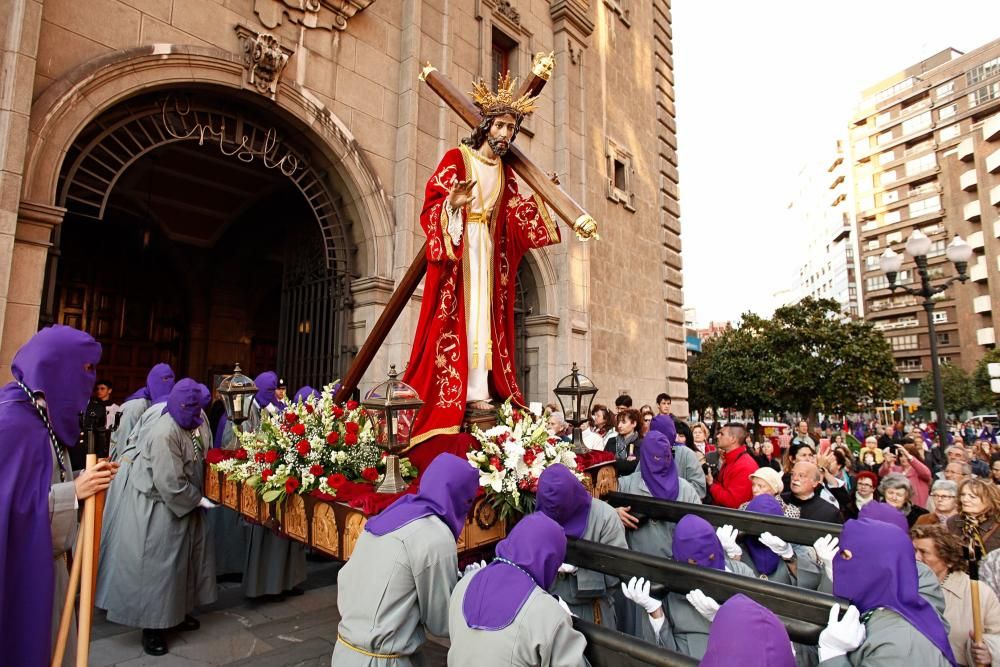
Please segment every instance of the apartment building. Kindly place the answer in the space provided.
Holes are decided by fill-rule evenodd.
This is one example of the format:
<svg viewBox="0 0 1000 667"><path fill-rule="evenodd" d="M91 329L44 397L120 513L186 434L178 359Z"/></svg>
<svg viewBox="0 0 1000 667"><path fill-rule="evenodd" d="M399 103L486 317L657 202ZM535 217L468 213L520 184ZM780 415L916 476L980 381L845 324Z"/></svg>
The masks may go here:
<svg viewBox="0 0 1000 667"><path fill-rule="evenodd" d="M994 313L992 305L1000 294L1000 140L1000 39L965 54L948 48L862 91L863 99L850 125L850 162L864 314L890 341L908 402L916 403L921 380L931 372L930 343L925 312L919 298L888 290L888 280L879 268L879 257L889 246L901 254L909 234L918 228L932 240L928 266L933 278L942 279L955 275L955 268L945 257L945 246L954 235L962 235L975 249L966 285L957 284L938 296L934 316L940 361L972 370L987 349L995 345L1000 313ZM909 286L920 284L912 259L907 256L897 282Z"/></svg>

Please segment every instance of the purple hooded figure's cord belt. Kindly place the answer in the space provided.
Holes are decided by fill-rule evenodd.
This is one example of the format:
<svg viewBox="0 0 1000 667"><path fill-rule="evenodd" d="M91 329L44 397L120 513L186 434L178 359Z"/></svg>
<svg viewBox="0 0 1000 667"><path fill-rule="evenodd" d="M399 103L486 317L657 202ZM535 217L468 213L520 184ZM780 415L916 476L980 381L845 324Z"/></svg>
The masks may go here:
<svg viewBox="0 0 1000 667"><path fill-rule="evenodd" d="M36 398L26 385L19 381L16 382L25 393L40 416L49 434L50 441L58 461L60 470L60 482L66 482L65 465L63 451L53 430L45 409L39 404Z"/></svg>

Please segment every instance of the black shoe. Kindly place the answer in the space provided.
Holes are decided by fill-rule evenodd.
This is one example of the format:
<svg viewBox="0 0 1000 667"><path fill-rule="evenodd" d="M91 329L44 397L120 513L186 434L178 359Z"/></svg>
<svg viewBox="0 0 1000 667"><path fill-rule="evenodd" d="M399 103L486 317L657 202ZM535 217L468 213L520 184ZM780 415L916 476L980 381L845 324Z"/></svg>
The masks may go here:
<svg viewBox="0 0 1000 667"><path fill-rule="evenodd" d="M168 648L165 639L163 630L155 629L143 629L142 634L142 638L143 648L146 654L154 656L160 656L168 653Z"/></svg>
<svg viewBox="0 0 1000 667"><path fill-rule="evenodd" d="M200 629L200 623L197 619L190 615L186 615L183 621L170 630L180 632L194 631Z"/></svg>
<svg viewBox="0 0 1000 667"><path fill-rule="evenodd" d="M303 595L306 591L298 586L294 586L290 589L286 590L282 592L282 596L291 597L295 597Z"/></svg>

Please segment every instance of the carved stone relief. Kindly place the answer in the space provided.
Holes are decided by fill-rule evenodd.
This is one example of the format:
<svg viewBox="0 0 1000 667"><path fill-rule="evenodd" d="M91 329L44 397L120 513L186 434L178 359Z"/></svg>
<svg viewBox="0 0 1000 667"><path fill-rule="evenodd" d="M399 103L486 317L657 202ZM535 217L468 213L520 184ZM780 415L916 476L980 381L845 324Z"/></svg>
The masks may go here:
<svg viewBox="0 0 1000 667"><path fill-rule="evenodd" d="M345 30L349 19L372 4L373 0L254 0L254 10L263 25L273 30L286 19L291 23L305 27L341 31Z"/></svg>
<svg viewBox="0 0 1000 667"><path fill-rule="evenodd" d="M244 69L244 85L274 100L281 74L294 50L281 45L276 37L268 33L258 33L243 25L237 25L235 29L240 40Z"/></svg>

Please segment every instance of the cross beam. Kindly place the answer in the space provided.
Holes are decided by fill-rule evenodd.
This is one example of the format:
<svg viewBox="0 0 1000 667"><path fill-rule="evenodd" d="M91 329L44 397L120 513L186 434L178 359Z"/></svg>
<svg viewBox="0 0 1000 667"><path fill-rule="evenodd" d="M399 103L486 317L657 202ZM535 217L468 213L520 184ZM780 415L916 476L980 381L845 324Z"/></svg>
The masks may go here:
<svg viewBox="0 0 1000 667"><path fill-rule="evenodd" d="M573 621L574 628L587 639L587 648L585 654L592 667L697 667L698 660L679 653L660 648L640 639L611 630L574 616Z"/></svg>

